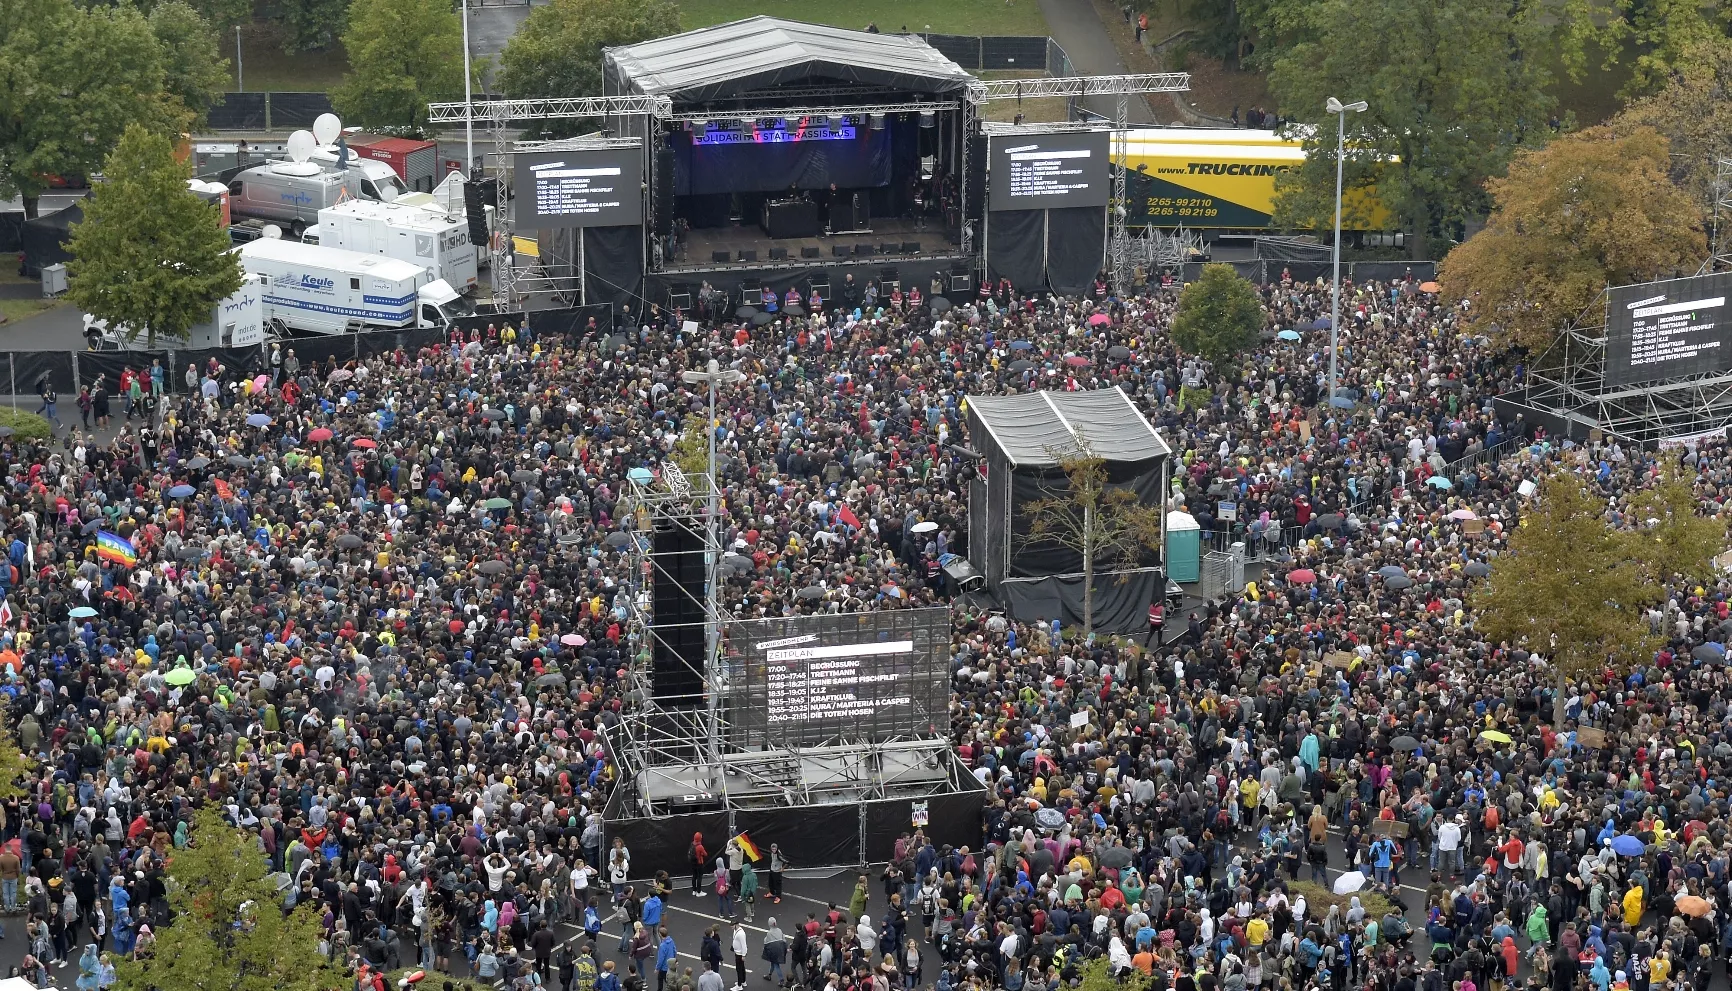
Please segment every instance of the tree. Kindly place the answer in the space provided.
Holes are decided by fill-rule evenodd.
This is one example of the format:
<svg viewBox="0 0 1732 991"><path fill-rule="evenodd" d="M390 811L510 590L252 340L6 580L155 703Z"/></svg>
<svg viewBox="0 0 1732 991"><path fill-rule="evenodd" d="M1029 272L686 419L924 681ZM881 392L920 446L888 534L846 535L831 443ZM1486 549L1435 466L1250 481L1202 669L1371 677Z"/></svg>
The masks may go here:
<svg viewBox="0 0 1732 991"><path fill-rule="evenodd" d="M285 53L292 55L305 51L327 49L337 38L344 26L350 7L350 0L272 0L270 7L271 15L283 28L282 46Z"/></svg>
<svg viewBox="0 0 1732 991"><path fill-rule="evenodd" d="M241 269L221 226L219 208L187 190L188 167L175 159L170 141L136 126L128 128L104 168L106 181L96 188L86 208L84 221L72 229L69 296L85 310L153 346L158 338L184 339L192 325L208 318L213 304L240 289Z"/></svg>
<svg viewBox="0 0 1732 991"><path fill-rule="evenodd" d="M154 133L175 134L185 130L190 118L184 106L166 89L161 47L144 16L131 6L82 8L67 0L0 0L0 115L0 198L22 195L27 216L36 216L37 201L50 175L83 176L95 172L128 125L139 125Z"/></svg>
<svg viewBox="0 0 1732 991"><path fill-rule="evenodd" d="M281 908L282 898L253 837L226 821L221 804L209 803L197 811L190 831L191 845L174 851L168 864L169 900L175 923L157 932L154 956L144 960L123 962L117 966L117 991L149 991L158 987L189 991L323 991L345 981L317 950L321 919L309 904L286 913Z"/></svg>
<svg viewBox="0 0 1732 991"><path fill-rule="evenodd" d="M1732 3L1723 0L1623 0L1607 3L1599 0L1564 0L1560 13L1561 33L1559 50L1570 77L1580 80L1586 72L1586 56L1590 46L1606 53L1600 71L1613 67L1627 48L1639 53L1630 61L1631 77L1620 95L1631 97L1660 90L1691 57L1693 48L1727 39L1726 28L1732 21Z"/></svg>
<svg viewBox="0 0 1732 991"><path fill-rule="evenodd" d="M1056 456L1065 484L1045 487L1050 495L1026 504L1030 522L1029 540L1034 543L1049 542L1081 555L1083 572L1083 622L1085 635L1092 633L1094 576L1099 569L1139 566L1146 552L1159 550L1162 532L1162 508L1143 504L1134 489L1109 483L1105 461L1083 445Z"/></svg>
<svg viewBox="0 0 1732 991"><path fill-rule="evenodd" d="M229 83L229 62L218 55L216 33L204 16L183 0L169 0L156 6L149 14L150 27L161 48L166 88L193 116L192 127L204 125L209 110L222 96Z"/></svg>
<svg viewBox="0 0 1732 991"><path fill-rule="evenodd" d="M1237 274L1230 264L1205 264L1199 278L1183 288L1171 328L1172 341L1184 350L1216 362L1247 350L1257 343L1259 333L1264 324L1264 311L1255 287Z"/></svg>
<svg viewBox="0 0 1732 991"><path fill-rule="evenodd" d="M1648 659L1662 641L1648 629L1642 610L1665 599L1671 581L1693 581L1710 573L1712 556L1724 547L1724 522L1700 517L1690 484L1670 467L1634 499L1632 528L1616 529L1607 517L1605 500L1591 492L1580 476L1565 468L1547 476L1510 537L1508 551L1494 560L1489 580L1475 597L1476 627L1494 642L1505 642L1545 656L1554 674L1554 723L1563 726L1567 682L1602 676L1610 668Z"/></svg>
<svg viewBox="0 0 1732 991"><path fill-rule="evenodd" d="M346 121L366 127L419 127L427 121L428 103L457 98L463 93L462 23L447 0L355 0L349 11L348 26L342 38L353 69L331 96L336 108Z"/></svg>
<svg viewBox="0 0 1732 991"><path fill-rule="evenodd" d="M0 801L24 797L30 793L28 778L37 768L37 760L21 751L13 732L11 715L5 703L0 701Z"/></svg>
<svg viewBox="0 0 1732 991"><path fill-rule="evenodd" d="M1732 156L1732 39L1718 37L1691 47L1659 92L1631 101L1608 125L1622 135L1646 126L1662 134L1670 143L1670 175L1707 213L1713 202L1717 161Z"/></svg>
<svg viewBox="0 0 1732 991"><path fill-rule="evenodd" d="M1277 177L1276 226L1327 228L1333 224L1337 120L1324 109L1327 98L1369 101L1369 111L1350 115L1343 220L1350 227L1371 225L1375 202L1389 209L1391 225L1407 232L1414 257L1428 257L1430 235L1450 232L1487 209L1484 179L1500 173L1514 147L1549 133L1544 44L1548 30L1539 19L1541 0L1449 0L1415 5L1407 0L1263 0L1258 16L1264 47L1256 59L1270 69L1269 81L1281 112L1297 125L1307 152L1304 165ZM1375 186L1377 197L1351 194Z"/></svg>
<svg viewBox="0 0 1732 991"><path fill-rule="evenodd" d="M1439 279L1448 294L1473 301L1466 323L1482 331L1496 331L1503 342L1539 350L1550 344L1564 324L1579 315L1607 285L1631 284L1697 267L1706 250L1700 209L1668 176L1667 141L1645 127L1621 136L1605 126L1561 137L1542 149L1520 152L1510 166L1507 177L1487 183L1495 205L1486 227L1450 252L1439 269Z"/></svg>
<svg viewBox="0 0 1732 991"><path fill-rule="evenodd" d="M535 7L500 55L499 87L508 97L519 98L600 95L602 47L630 44L679 32L678 7L670 0L553 0L548 5ZM546 136L568 136L576 132L579 121L553 122L540 130Z"/></svg>

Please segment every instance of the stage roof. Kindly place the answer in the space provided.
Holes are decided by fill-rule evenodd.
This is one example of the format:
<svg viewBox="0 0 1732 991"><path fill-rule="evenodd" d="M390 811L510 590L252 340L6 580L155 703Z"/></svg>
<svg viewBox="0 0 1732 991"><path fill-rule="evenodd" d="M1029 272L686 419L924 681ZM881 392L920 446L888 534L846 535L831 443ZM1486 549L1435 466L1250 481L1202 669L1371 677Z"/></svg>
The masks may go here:
<svg viewBox="0 0 1732 991"><path fill-rule="evenodd" d="M1171 450L1121 388L1073 392L1039 392L1002 396L971 396L966 400L975 420L985 428L991 442L1013 466L1048 467L1058 464L1059 457L1085 444L1092 453L1110 462L1137 462L1170 455ZM974 437L975 447L981 447L987 439Z"/></svg>
<svg viewBox="0 0 1732 991"><path fill-rule="evenodd" d="M633 92L668 96L680 102L698 103L817 77L932 94L948 94L963 91L973 77L918 36L877 34L759 16L604 51L619 80Z"/></svg>

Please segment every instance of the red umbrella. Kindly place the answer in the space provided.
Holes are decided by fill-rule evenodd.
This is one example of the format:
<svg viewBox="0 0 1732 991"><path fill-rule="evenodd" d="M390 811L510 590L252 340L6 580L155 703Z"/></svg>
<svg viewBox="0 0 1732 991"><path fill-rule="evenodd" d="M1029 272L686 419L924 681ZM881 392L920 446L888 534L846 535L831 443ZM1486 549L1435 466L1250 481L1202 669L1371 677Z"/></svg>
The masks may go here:
<svg viewBox="0 0 1732 991"><path fill-rule="evenodd" d="M1065 362L1068 366L1080 368L1092 364L1091 360L1085 357L1078 355L1073 355L1066 358Z"/></svg>
<svg viewBox="0 0 1732 991"><path fill-rule="evenodd" d="M1104 313L1095 313L1089 317L1088 322L1091 326L1098 326L1105 325L1110 323L1110 317Z"/></svg>
<svg viewBox="0 0 1732 991"><path fill-rule="evenodd" d="M1286 577L1287 581L1296 584L1308 584L1316 581L1316 574L1311 569L1301 568L1289 572Z"/></svg>
<svg viewBox="0 0 1732 991"><path fill-rule="evenodd" d="M333 437L333 432L327 428L320 427L312 430L308 433L307 438L308 442L322 442L331 440Z"/></svg>
<svg viewBox="0 0 1732 991"><path fill-rule="evenodd" d="M356 438L352 441L352 445L357 448L366 449L372 449L378 446L376 442L369 438Z"/></svg>

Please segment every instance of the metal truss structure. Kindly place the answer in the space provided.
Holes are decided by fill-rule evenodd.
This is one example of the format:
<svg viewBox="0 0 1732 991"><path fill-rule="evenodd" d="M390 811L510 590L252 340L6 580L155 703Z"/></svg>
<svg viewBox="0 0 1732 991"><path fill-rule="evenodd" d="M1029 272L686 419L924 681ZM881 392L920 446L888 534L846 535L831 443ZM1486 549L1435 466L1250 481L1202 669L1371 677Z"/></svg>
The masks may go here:
<svg viewBox="0 0 1732 991"><path fill-rule="evenodd" d="M1698 274L1716 271L1732 270L1732 158L1722 158L1717 161L1714 188L1714 200L1710 233L1710 254Z"/></svg>
<svg viewBox="0 0 1732 991"><path fill-rule="evenodd" d="M970 86L971 96L978 102L1006 99L1054 97L1126 96L1168 92L1184 92L1189 90L1189 73L1174 73L1044 77L1021 79L977 81Z"/></svg>
<svg viewBox="0 0 1732 991"><path fill-rule="evenodd" d="M1133 258L1148 271L1164 268L1175 268L1190 261L1194 253L1200 252L1202 245L1201 235L1181 227L1172 231L1165 231L1152 225L1145 228L1133 247Z"/></svg>
<svg viewBox="0 0 1732 991"><path fill-rule="evenodd" d="M631 96L525 99L430 103L428 123L490 123L497 119L515 121L582 118L648 114L653 116L664 117L672 112L672 99L664 96L631 95Z"/></svg>
<svg viewBox="0 0 1732 991"><path fill-rule="evenodd" d="M700 122L752 121L770 118L828 117L940 111L952 111L960 108L960 101L915 101L908 102L855 104L840 106L809 106L748 110L713 110L671 113L660 119L678 122Z"/></svg>

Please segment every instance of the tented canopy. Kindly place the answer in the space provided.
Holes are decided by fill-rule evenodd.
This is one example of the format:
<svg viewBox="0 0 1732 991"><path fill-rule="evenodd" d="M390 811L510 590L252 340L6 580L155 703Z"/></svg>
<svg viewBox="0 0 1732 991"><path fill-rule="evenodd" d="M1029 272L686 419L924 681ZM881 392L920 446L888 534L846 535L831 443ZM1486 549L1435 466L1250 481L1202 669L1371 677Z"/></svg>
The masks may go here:
<svg viewBox="0 0 1732 991"><path fill-rule="evenodd" d="M1051 467L1083 446L1107 462L1141 462L1170 455L1170 449L1122 389L1114 388L1076 392L1041 392L1003 396L970 396L967 401L974 420L983 428L991 441L975 436L974 445L995 447L1012 466L1035 468Z"/></svg>
<svg viewBox="0 0 1732 991"><path fill-rule="evenodd" d="M917 93L952 94L964 91L973 77L918 36L869 33L761 16L754 17L604 51L611 79L626 92L668 96L681 103L698 103L812 78L838 80Z"/></svg>

